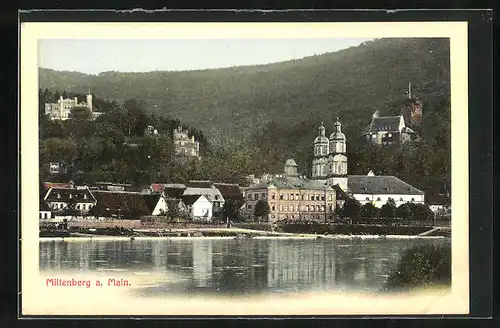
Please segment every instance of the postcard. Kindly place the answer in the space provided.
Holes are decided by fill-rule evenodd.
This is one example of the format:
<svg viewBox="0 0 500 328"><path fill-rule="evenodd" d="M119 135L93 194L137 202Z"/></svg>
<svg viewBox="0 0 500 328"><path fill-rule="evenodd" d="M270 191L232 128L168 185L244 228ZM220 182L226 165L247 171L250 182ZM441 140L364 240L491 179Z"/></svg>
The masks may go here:
<svg viewBox="0 0 500 328"><path fill-rule="evenodd" d="M216 316L419 315L469 314L467 22L149 23L55 23L25 22L20 24L20 83L21 161L22 315Z"/></svg>

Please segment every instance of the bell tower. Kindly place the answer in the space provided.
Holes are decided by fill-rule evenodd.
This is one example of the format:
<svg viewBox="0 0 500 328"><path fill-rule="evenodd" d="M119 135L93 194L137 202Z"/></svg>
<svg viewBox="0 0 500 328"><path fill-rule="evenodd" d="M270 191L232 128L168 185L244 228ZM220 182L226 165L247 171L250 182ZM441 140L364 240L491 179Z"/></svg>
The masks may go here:
<svg viewBox="0 0 500 328"><path fill-rule="evenodd" d="M326 180L328 173L327 157L329 153L329 140L325 134L325 128L322 122L318 129L318 135L315 139L313 143L314 151L314 158L312 162L312 179L321 180Z"/></svg>
<svg viewBox="0 0 500 328"><path fill-rule="evenodd" d="M329 141L330 149L330 153L328 157L328 172L327 185L332 186L338 184L341 189L345 191L347 190L347 168L346 145L346 139L345 135L341 131L341 124L338 117L334 125L334 132L330 136Z"/></svg>

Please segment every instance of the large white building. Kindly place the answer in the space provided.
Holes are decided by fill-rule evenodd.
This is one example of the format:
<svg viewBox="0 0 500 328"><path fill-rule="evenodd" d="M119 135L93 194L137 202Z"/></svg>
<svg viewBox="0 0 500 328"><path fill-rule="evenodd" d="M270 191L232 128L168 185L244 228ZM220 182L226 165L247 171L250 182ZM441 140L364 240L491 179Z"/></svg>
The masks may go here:
<svg viewBox="0 0 500 328"><path fill-rule="evenodd" d="M373 203L376 207L380 207L386 203L388 199L393 199L397 206L407 202L424 203L425 199L425 193L394 176L376 176L371 171L366 175L348 175L346 151L346 137L341 131L341 124L338 119L334 124L335 131L331 134L329 138L325 136L325 129L322 123L318 130L318 135L313 142L314 148L314 158L312 164L312 179L322 182L329 186L333 186L338 185L342 191L350 195L356 199L362 204L369 202Z"/></svg>
<svg viewBox="0 0 500 328"><path fill-rule="evenodd" d="M70 119L70 114L72 109L76 107L86 107L91 111L93 120L94 119L102 114L102 113L94 111L92 100L92 96L89 90L89 94L86 95L86 102L79 103L77 97L71 98L64 98L62 96L58 99L56 103L45 103L45 114L48 115L51 120L65 120Z"/></svg>

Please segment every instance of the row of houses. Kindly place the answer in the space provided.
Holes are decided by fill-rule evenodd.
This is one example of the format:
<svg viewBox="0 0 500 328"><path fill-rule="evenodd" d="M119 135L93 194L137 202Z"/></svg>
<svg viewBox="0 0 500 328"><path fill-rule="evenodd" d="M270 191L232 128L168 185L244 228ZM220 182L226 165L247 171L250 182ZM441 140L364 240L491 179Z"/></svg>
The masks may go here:
<svg viewBox="0 0 500 328"><path fill-rule="evenodd" d="M71 183L43 183L40 192L40 219L47 219L57 216L65 216L69 215L78 216L109 217L121 219L137 219L147 216L169 215L173 217L182 217L189 218L195 221L211 221L214 216L221 212L225 202L230 201L243 201L242 191L238 185L205 181L192 180L187 185L181 184L170 184L156 183L146 188L139 190L132 190L131 186L126 184L102 183L97 183L91 186L76 186Z"/></svg>

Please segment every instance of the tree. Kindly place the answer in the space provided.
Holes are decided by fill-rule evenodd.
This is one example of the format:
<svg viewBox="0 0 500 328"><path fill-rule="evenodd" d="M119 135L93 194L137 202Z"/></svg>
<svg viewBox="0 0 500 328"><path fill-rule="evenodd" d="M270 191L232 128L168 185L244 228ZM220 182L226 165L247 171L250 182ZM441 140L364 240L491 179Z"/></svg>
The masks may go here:
<svg viewBox="0 0 500 328"><path fill-rule="evenodd" d="M380 216L386 218L393 218L395 215L396 210L396 206L394 200L392 199L390 199L381 207L380 212Z"/></svg>
<svg viewBox="0 0 500 328"><path fill-rule="evenodd" d="M429 206L425 204L421 204L417 203L418 204L412 204L413 219L419 221L431 221L434 217L434 213L430 210Z"/></svg>
<svg viewBox="0 0 500 328"><path fill-rule="evenodd" d="M76 106L78 107L73 107L70 112L69 117L70 118L77 121L84 121L89 120L92 116L92 114L89 108L82 106Z"/></svg>
<svg viewBox="0 0 500 328"><path fill-rule="evenodd" d="M360 215L361 206L359 202L359 201L354 198L350 197L345 201L344 205L340 211L341 218L342 217L347 217L353 219L358 219Z"/></svg>
<svg viewBox="0 0 500 328"><path fill-rule="evenodd" d="M237 200L229 199L225 201L223 206L222 211L224 218L228 218L232 220L238 220L239 218L239 210L242 204L242 202Z"/></svg>
<svg viewBox="0 0 500 328"><path fill-rule="evenodd" d="M373 218L378 216L378 212L379 212L378 208L374 206L371 202L369 202L361 206L360 213L362 217L369 218Z"/></svg>
<svg viewBox="0 0 500 328"><path fill-rule="evenodd" d="M410 203L406 203L402 204L397 208L395 212L395 216L398 218L405 219L411 219L412 217L412 209L410 205Z"/></svg>
<svg viewBox="0 0 500 328"><path fill-rule="evenodd" d="M256 204L255 206L254 213L255 216L262 219L263 218L265 217L267 220L267 217L270 211L270 207L267 201L259 200Z"/></svg>

